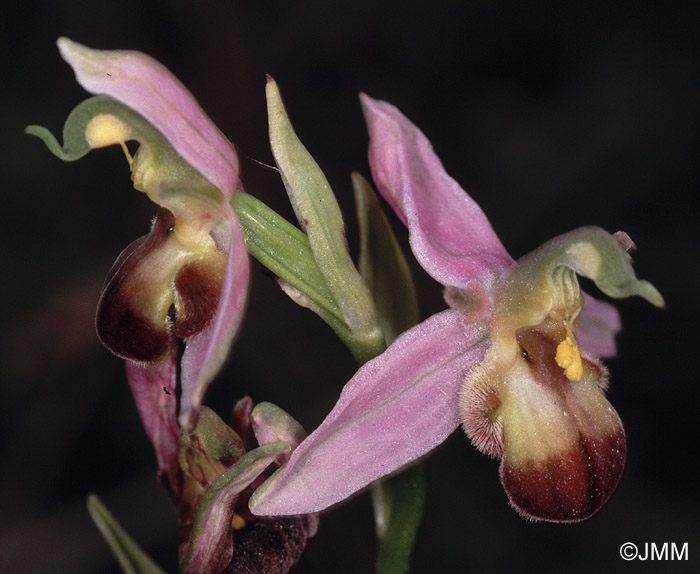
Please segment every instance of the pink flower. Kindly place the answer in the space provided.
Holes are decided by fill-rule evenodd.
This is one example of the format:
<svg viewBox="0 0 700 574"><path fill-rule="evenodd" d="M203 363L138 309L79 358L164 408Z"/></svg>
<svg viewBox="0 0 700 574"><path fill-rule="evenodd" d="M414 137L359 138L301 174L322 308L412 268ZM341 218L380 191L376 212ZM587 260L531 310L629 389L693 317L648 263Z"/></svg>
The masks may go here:
<svg viewBox="0 0 700 574"><path fill-rule="evenodd" d="M247 297L249 265L243 233L231 204L235 192L241 188L238 159L233 146L213 124L184 86L162 65L145 54L128 51L96 51L63 38L57 42L63 58L74 68L79 83L95 96L77 106L66 121L62 147L46 129L31 125L26 131L41 138L57 157L72 162L97 147L119 144L127 157L135 189L145 193L159 206L150 232L127 247L119 256L108 275L98 307L96 325L101 341L115 354L125 359L128 379L142 422L156 452L160 480L178 508L180 570L189 574L206 574L254 569L264 562L286 571L296 562L317 525L316 515L268 519L251 516L246 503L268 467L284 463L305 434L300 425L284 411L269 403L254 404L246 397L237 403L231 427L202 404L204 393L221 366L241 322ZM251 429L259 446L248 451L245 441ZM126 142L135 140L139 147L133 155Z"/></svg>
<svg viewBox="0 0 700 574"><path fill-rule="evenodd" d="M588 277L609 297L640 295L657 306L664 306L662 297L651 284L636 279L626 252L632 241L624 234L611 235L597 227L585 227L555 238L515 262L506 251L477 203L446 173L425 135L392 105L361 96L370 135L369 160L380 193L408 227L412 250L422 267L444 286L449 308L402 334L382 355L366 363L346 385L338 401L323 423L295 450L289 462L256 491L249 505L255 514L268 515L318 512L351 496L371 482L396 471L434 449L461 424L477 449L501 460L500 476L513 507L530 518L567 522L581 520L595 513L615 489L625 464L625 436L620 418L604 396L609 376L597 357L615 355L614 335L619 329L619 317L611 305L581 294L576 274Z"/></svg>
<svg viewBox="0 0 700 574"><path fill-rule="evenodd" d="M98 51L63 38L57 41L62 56L74 69L78 82L88 91L98 95L80 104L66 120L62 147L46 129L31 125L26 131L43 139L54 154L67 161L77 160L95 148L119 144L127 156L135 189L147 194L159 207L150 233L129 245L117 259L106 280L95 321L100 338L109 349L127 361L127 373L143 424L156 452L162 480L173 496L179 497L178 439L181 428L190 433L195 427L205 391L223 363L240 324L245 309L249 278L249 261L242 232L230 203L236 190L240 188L238 157L232 144L211 121L188 90L164 66L146 54L130 51ZM139 149L132 155L125 142L136 141Z"/></svg>

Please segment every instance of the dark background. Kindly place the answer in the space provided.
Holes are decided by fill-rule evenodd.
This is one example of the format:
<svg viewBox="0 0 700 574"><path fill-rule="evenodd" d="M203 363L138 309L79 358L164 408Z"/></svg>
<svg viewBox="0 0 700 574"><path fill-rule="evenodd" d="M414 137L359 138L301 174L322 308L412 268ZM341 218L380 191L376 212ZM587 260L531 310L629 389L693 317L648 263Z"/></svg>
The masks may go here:
<svg viewBox="0 0 700 574"><path fill-rule="evenodd" d="M636 299L620 302L625 329L619 338L619 358L608 362L613 380L609 396L626 423L629 453L626 471L614 497L594 519L572 526L529 523L510 509L497 477L497 463L477 453L461 433L456 433L428 459L430 486L427 511L416 549L413 572L696 572L700 543L698 480L699 331L697 210L695 198L700 178L700 10L697 3L649 2L384 1L206 2L129 0L102 2L16 2L2 9L2 209L0 213L2 282L0 441L0 572L114 573L119 570L84 509L85 494L95 490L137 540L169 570L174 571L175 516L154 480L155 461L132 404L121 363L100 346L93 331L93 315L103 279L119 250L147 230L154 206L131 188L126 162L118 149L97 151L75 164L63 164L21 130L34 122L59 132L69 111L86 96L53 45L60 34L97 48L135 48L152 54L181 78L224 132L251 158L272 162L266 140L265 73L276 77L298 133L326 173L346 214L352 247L356 241L349 174L354 168L367 175L366 136L357 91L396 103L429 136L448 170L480 203L511 254L517 258L554 235L588 223L627 231L638 245L635 269L663 292L669 308L661 312ZM248 317L226 370L212 388L208 402L226 417L234 400L245 394L281 405L311 430L321 421L355 368L351 356L318 318L291 303L264 273L255 271ZM371 573L375 552L369 496L363 496L322 516L321 529L294 572ZM689 544L690 562L623 563L617 550L625 542ZM282 185L275 175L244 159L243 174L248 190L291 218ZM415 266L424 317L443 308L440 287Z"/></svg>

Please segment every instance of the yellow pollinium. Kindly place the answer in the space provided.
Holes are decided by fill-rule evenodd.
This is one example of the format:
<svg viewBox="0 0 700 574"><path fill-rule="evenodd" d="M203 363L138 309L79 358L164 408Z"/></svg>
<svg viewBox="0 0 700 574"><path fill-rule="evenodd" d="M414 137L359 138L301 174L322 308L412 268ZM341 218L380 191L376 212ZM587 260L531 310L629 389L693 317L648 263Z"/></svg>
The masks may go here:
<svg viewBox="0 0 700 574"><path fill-rule="evenodd" d="M579 381L583 375L583 365L579 350L575 340L572 336L567 335L566 339L557 345L556 356L555 358L557 363L564 371L565 376L572 381Z"/></svg>
<svg viewBox="0 0 700 574"><path fill-rule="evenodd" d="M244 519L238 514L234 512L233 518L232 516L231 526L233 530L239 530L245 527L246 523Z"/></svg>
<svg viewBox="0 0 700 574"><path fill-rule="evenodd" d="M125 142L133 138L129 126L117 117L111 114L98 114L91 119L86 126L85 135L86 140L92 149L96 148L105 147L110 145L119 144L124 152L131 167L133 161Z"/></svg>

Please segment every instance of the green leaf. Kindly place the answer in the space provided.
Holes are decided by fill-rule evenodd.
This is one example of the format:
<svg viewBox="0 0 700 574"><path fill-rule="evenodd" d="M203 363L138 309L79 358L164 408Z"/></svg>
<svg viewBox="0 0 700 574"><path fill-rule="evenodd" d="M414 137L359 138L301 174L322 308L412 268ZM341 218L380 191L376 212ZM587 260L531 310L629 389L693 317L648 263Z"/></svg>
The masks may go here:
<svg viewBox="0 0 700 574"><path fill-rule="evenodd" d="M142 551L135 542L123 529L113 516L100 501L96 495L90 494L87 500L87 507L90 515L112 550L124 574L164 574L166 573Z"/></svg>

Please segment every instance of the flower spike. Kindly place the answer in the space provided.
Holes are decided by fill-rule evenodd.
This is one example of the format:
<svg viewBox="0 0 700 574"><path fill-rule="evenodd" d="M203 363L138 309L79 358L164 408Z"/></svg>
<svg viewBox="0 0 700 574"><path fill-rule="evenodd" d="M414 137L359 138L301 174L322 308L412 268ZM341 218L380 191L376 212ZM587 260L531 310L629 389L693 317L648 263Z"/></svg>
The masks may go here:
<svg viewBox="0 0 700 574"><path fill-rule="evenodd" d="M195 230L202 229L202 223L210 227L213 239L226 254L225 269L214 272L221 276L220 296L213 300L215 309L210 310L212 321L208 328L192 334L182 359L182 400L180 423L192 430L206 388L222 364L240 323L245 305L249 273L249 264L243 236L235 214L228 203L239 186L237 155L232 145L206 115L189 91L161 64L145 54L131 51L105 51L93 50L62 37L58 42L62 56L74 69L79 83L90 92L108 95L133 109L159 130L180 157L211 183L223 195L215 214L205 208ZM154 201L179 207L185 201L188 209L201 210L187 200L187 186L175 185L165 198L161 195L163 188L161 182L157 198L149 193ZM212 216L223 223L218 229L205 221ZM205 285L198 278L193 285ZM209 193L205 186L204 195Z"/></svg>
<svg viewBox="0 0 700 574"><path fill-rule="evenodd" d="M202 403L206 388L221 366L240 324L247 296L249 262L242 231L231 203L240 185L236 152L182 84L162 65L140 52L92 50L64 38L58 41L62 56L74 69L80 84L95 95L75 108L64 125L62 145L47 129L31 125L26 132L41 138L55 155L66 161L74 161L96 148L119 144L127 157L134 186L159 206L149 233L126 247L107 275L95 320L101 341L114 353L125 359L128 379L144 428L156 452L160 481L177 506L180 525L180 570L189 574L218 574L263 559L291 568L317 527L317 516L259 520L249 514L247 500L269 466L282 464L306 435L300 425L284 411L266 402L255 408L247 396L236 405L232 429ZM245 443L252 427L260 446L246 452ZM133 141L139 145L134 154L126 144ZM280 528L286 529L283 538L276 534Z"/></svg>

